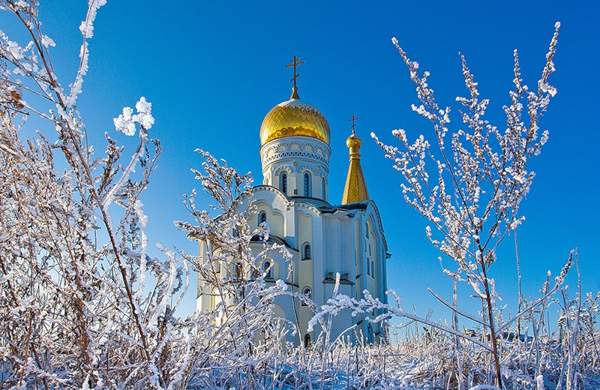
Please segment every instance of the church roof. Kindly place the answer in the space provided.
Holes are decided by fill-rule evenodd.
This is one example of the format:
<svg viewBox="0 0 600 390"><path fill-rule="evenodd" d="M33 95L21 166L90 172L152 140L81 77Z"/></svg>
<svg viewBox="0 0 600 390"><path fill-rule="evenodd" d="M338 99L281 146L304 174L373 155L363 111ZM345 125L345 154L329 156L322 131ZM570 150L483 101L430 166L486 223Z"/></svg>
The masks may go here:
<svg viewBox="0 0 600 390"><path fill-rule="evenodd" d="M277 243L275 244L283 245L289 249L293 250L297 252L298 252L298 249L289 244L284 238L278 236L273 234L269 234L269 237L267 241L269 243ZM251 237L251 242L256 242L263 241L262 237L258 235L256 235Z"/></svg>
<svg viewBox="0 0 600 390"><path fill-rule="evenodd" d="M302 101L298 98L293 97L288 100L278 104L270 110L263 120L260 130L260 135L261 145L264 145L270 141L275 139L296 136L303 136L317 139L327 144L329 143L330 131L327 121L318 109Z"/></svg>
<svg viewBox="0 0 600 390"><path fill-rule="evenodd" d="M318 208L325 207L331 207L332 205L328 202L322 199L312 197L296 196L289 196L288 198L296 202L308 203Z"/></svg>

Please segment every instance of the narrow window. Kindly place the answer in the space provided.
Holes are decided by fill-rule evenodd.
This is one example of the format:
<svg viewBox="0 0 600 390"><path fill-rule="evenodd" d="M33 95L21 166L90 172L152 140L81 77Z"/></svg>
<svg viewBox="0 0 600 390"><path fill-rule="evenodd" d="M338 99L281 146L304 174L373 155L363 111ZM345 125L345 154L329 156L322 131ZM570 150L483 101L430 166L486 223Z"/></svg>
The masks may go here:
<svg viewBox="0 0 600 390"><path fill-rule="evenodd" d="M305 243L303 246L302 257L303 260L311 259L311 247L309 243Z"/></svg>
<svg viewBox="0 0 600 390"><path fill-rule="evenodd" d="M266 273L265 278L268 279L272 279L272 269L271 265L269 261L265 261L263 267L264 272Z"/></svg>
<svg viewBox="0 0 600 390"><path fill-rule="evenodd" d="M306 348L310 348L311 344L311 339L310 334L305 334L304 339L304 347Z"/></svg>
<svg viewBox="0 0 600 390"><path fill-rule="evenodd" d="M374 262L375 261L371 260L371 275L374 279L375 277L375 271Z"/></svg>
<svg viewBox="0 0 600 390"><path fill-rule="evenodd" d="M283 172L280 175L280 189L283 193L287 195L287 173Z"/></svg>
<svg viewBox="0 0 600 390"><path fill-rule="evenodd" d="M369 259L367 257L367 275L371 275L371 271L370 266L371 263Z"/></svg>
<svg viewBox="0 0 600 390"><path fill-rule="evenodd" d="M322 179L322 196L323 200L326 200L326 182L324 176Z"/></svg>
<svg viewBox="0 0 600 390"><path fill-rule="evenodd" d="M303 294L306 298L311 299L312 299L312 292L310 287L305 287L302 291ZM302 306L307 306L307 303L304 301L302 301Z"/></svg>
<svg viewBox="0 0 600 390"><path fill-rule="evenodd" d="M311 191L311 176L309 172L305 172L304 175L304 196L306 197L310 197L312 196Z"/></svg>
<svg viewBox="0 0 600 390"><path fill-rule="evenodd" d="M259 214L258 219L258 224L265 223L267 222L267 218L266 213L265 211L261 211Z"/></svg>

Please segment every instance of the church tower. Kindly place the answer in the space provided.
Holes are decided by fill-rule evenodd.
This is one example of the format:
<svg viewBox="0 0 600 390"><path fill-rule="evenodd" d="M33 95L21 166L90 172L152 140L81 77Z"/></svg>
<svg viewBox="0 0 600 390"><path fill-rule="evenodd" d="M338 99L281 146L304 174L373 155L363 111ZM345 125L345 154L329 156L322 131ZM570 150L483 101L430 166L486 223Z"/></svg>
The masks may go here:
<svg viewBox="0 0 600 390"><path fill-rule="evenodd" d="M292 62L289 66L293 67L293 84L292 93L289 99L273 107L263 120L260 130L261 147L260 152L264 185L268 185L277 188L288 197L297 196L327 200L327 179L329 168L330 147L329 149L330 131L329 126L324 116L314 107L301 101L298 93L297 82L297 66L302 63L295 55Z"/></svg>
<svg viewBox="0 0 600 390"><path fill-rule="evenodd" d="M350 161L346 181L342 198L342 205L345 205L357 202L363 202L368 200L369 198L363 173L360 163L360 153L361 141L356 134L356 116L352 115L352 134L347 138L346 142L349 152Z"/></svg>

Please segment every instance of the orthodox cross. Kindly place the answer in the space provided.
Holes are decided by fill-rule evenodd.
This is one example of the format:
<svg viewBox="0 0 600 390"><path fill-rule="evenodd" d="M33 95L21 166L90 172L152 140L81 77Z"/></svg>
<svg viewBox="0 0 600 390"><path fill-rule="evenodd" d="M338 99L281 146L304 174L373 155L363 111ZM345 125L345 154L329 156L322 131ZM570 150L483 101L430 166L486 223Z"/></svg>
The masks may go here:
<svg viewBox="0 0 600 390"><path fill-rule="evenodd" d="M356 123L358 119L358 118L354 113L351 118L351 127L352 135L355 135L356 129Z"/></svg>
<svg viewBox="0 0 600 390"><path fill-rule="evenodd" d="M305 63L298 57L294 55L292 61L288 64L287 65L288 68L292 67L293 69L293 76L292 80L293 84L292 93L291 99L299 99L298 91L297 86L297 80L300 75L297 72L297 68L300 64L301 65Z"/></svg>

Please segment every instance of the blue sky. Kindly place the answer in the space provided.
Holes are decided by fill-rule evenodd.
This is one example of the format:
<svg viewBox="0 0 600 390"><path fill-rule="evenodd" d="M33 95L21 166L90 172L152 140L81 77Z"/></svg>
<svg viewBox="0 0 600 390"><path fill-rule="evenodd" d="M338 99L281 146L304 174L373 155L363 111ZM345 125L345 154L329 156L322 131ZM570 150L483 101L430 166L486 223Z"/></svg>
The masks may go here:
<svg viewBox="0 0 600 390"><path fill-rule="evenodd" d="M330 202L340 202L347 165L347 151L343 143L349 132L349 118L354 112L359 116L358 131L363 140L363 166L370 194L380 208L392 258L388 260L388 285L400 293L405 305L423 313L430 309L442 316L446 312L425 292L428 286L449 297L450 283L440 272L435 251L424 236L425 221L400 198L400 178L367 135L372 130L385 140L392 141L390 131L401 126L413 137L431 130L409 108L416 98L406 71L389 39L395 35L411 57L433 73L430 81L441 102L451 103L456 95L464 93L457 52L465 53L485 97L492 97L491 116L502 126L501 107L506 101L512 78L512 49L520 49L524 79L533 85L540 72L555 20L560 20L563 26L556 59L557 71L552 79L559 92L542 124L552 135L542 155L533 162L538 176L522 210L527 218L519 233L525 292L535 296L548 269L557 274L571 247L579 248L585 290L600 290L599 167L600 126L597 119L600 59L598 40L600 8L593 2L445 2L384 2L334 1L287 2L279 1L243 2L194 1L170 3L162 1L111 1L100 10L91 47L90 69L79 104L92 141L100 151L103 131L110 131L132 151L131 140L113 131L112 120L124 105L133 105L142 94L153 103L156 122L151 135L160 139L165 150L144 201L150 222L149 240L192 251L196 248L173 226L172 220L187 218L182 195L197 186L189 169L201 163L193 149L204 148L242 171L253 171L257 182L261 182L258 131L263 117L273 105L288 98L290 73L285 67L293 54L305 60L299 83L300 97L323 111L331 126ZM65 85L74 75L80 41L78 26L85 13L85 1L43 2L40 14L47 32L58 43L54 50L55 66ZM514 255L511 241L507 241L492 272L509 311L514 303ZM20 35L10 16L0 15L0 28L15 36ZM194 283L185 310L193 310ZM471 307L465 291L461 300Z"/></svg>

